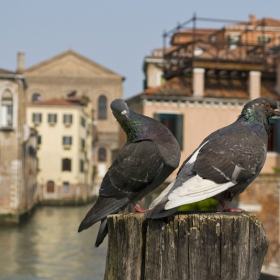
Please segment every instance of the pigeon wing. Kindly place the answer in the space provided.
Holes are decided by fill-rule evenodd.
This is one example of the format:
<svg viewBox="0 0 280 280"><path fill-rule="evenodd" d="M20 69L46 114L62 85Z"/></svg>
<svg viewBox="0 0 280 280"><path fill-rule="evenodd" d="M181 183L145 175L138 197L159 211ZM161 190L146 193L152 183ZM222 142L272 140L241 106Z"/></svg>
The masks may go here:
<svg viewBox="0 0 280 280"><path fill-rule="evenodd" d="M219 138L214 138L204 145L199 152L196 160L194 164L193 171L201 177L207 179L211 180L217 183L225 183L230 181L236 183L250 179L254 175L259 173L265 161L266 155L266 146L255 133L247 133L246 135L242 135L242 130L239 134L237 131L233 131L225 135L221 135Z"/></svg>
<svg viewBox="0 0 280 280"><path fill-rule="evenodd" d="M213 138L208 139L200 148L191 171L196 175L187 181L183 180L181 184L174 190L168 196L168 201L165 206L166 210L183 205L203 200L214 196L232 187L240 182L249 180L256 177L260 171L265 161L266 153L266 146L262 140L258 137L256 133L252 133L242 134L242 131L233 130ZM179 182L182 176L181 174L185 167L182 167L180 172L176 180Z"/></svg>
<svg viewBox="0 0 280 280"><path fill-rule="evenodd" d="M101 185L100 192L99 191L100 196L117 198L119 199L123 197L132 197L143 190L148 185L153 182L154 178L158 175L163 167L163 162L156 144L151 141L141 141L134 143L127 143L122 149L105 176Z"/></svg>

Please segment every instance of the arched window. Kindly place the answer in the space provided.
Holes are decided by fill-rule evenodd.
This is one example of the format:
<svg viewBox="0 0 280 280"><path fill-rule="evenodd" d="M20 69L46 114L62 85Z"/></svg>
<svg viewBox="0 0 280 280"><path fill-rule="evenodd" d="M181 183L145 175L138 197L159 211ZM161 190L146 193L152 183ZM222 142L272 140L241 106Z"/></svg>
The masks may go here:
<svg viewBox="0 0 280 280"><path fill-rule="evenodd" d="M12 128L13 126L13 97L12 93L8 90L7 90L2 94L1 103L1 127Z"/></svg>
<svg viewBox="0 0 280 280"><path fill-rule="evenodd" d="M71 171L71 159L67 158L63 158L62 161L62 171Z"/></svg>
<svg viewBox="0 0 280 280"><path fill-rule="evenodd" d="M107 119L107 97L105 95L101 95L100 97L99 95L98 102L98 118L99 120L103 120Z"/></svg>
<svg viewBox="0 0 280 280"><path fill-rule="evenodd" d="M54 181L48 181L47 184L47 193L54 193L55 189Z"/></svg>
<svg viewBox="0 0 280 280"><path fill-rule="evenodd" d="M98 151L98 161L100 162L104 162L106 161L107 153L105 148L100 148Z"/></svg>
<svg viewBox="0 0 280 280"><path fill-rule="evenodd" d="M42 98L40 94L38 93L34 93L32 96L32 102L35 102L42 101Z"/></svg>

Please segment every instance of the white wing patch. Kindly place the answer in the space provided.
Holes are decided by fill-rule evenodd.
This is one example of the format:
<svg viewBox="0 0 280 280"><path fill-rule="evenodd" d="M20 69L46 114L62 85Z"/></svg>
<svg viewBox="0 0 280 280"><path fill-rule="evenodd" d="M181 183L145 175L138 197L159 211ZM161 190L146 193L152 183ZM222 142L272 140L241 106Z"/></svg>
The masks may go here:
<svg viewBox="0 0 280 280"><path fill-rule="evenodd" d="M187 164L191 164L195 162L196 159L199 152L203 146L209 142L209 140L207 141L200 146L196 151L185 165Z"/></svg>
<svg viewBox="0 0 280 280"><path fill-rule="evenodd" d="M174 186L175 180L169 184L160 194L154 201L150 204L149 209L153 209L167 194L171 189Z"/></svg>
<svg viewBox="0 0 280 280"><path fill-rule="evenodd" d="M183 183L181 187L179 187L172 192L168 197L168 201L165 205L165 210L171 209L175 207L178 207L182 205L197 202L214 196L226 190L235 185L233 182L229 182L221 184L218 184L210 180L204 179L197 175L187 181Z"/></svg>

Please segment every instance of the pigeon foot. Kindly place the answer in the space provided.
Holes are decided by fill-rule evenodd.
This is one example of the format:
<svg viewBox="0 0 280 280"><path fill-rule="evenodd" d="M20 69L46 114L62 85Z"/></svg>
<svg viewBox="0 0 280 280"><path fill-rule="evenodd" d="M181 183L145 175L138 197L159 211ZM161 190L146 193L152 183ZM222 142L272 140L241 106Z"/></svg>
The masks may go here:
<svg viewBox="0 0 280 280"><path fill-rule="evenodd" d="M239 212L243 212L246 210L239 208L231 208L227 207L225 203L223 202L225 201L221 201L219 200L220 205L221 203L222 208L219 209L218 212L232 212L234 213Z"/></svg>
<svg viewBox="0 0 280 280"><path fill-rule="evenodd" d="M146 213L150 211L149 209L145 210L141 208L139 204L137 204L133 207L135 208L135 212L144 213Z"/></svg>
<svg viewBox="0 0 280 280"><path fill-rule="evenodd" d="M237 212L243 212L246 210L239 208L231 208L227 207L225 208L223 207L219 209L218 212L234 212L232 213Z"/></svg>

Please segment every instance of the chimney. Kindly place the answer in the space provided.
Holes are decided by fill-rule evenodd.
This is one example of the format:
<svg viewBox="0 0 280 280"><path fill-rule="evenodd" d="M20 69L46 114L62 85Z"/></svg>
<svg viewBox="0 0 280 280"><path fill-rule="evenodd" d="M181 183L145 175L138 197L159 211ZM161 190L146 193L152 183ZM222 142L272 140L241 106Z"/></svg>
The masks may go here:
<svg viewBox="0 0 280 280"><path fill-rule="evenodd" d="M256 22L256 20L255 15L252 14L249 16L250 20L250 24L254 25Z"/></svg>
<svg viewBox="0 0 280 280"><path fill-rule="evenodd" d="M22 52L18 52L17 61L17 73L22 74L24 70L24 53Z"/></svg>
<svg viewBox="0 0 280 280"><path fill-rule="evenodd" d="M261 94L261 72L259 71L250 71L249 74L249 97L251 100L254 99L259 98Z"/></svg>
<svg viewBox="0 0 280 280"><path fill-rule="evenodd" d="M193 96L196 97L203 97L204 95L204 77L205 69L203 68L193 68L192 82Z"/></svg>

